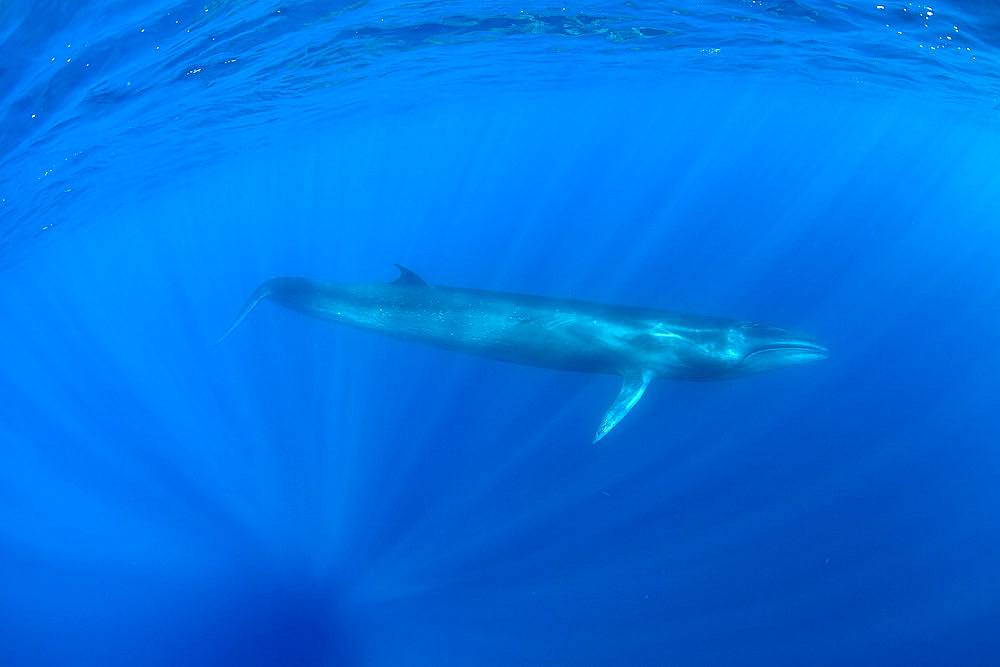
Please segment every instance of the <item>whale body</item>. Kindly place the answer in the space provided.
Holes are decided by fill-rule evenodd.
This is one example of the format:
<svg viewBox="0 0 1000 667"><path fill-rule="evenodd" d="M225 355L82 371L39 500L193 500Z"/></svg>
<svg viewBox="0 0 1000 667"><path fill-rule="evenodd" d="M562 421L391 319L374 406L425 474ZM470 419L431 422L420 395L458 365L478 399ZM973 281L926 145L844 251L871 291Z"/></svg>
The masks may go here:
<svg viewBox="0 0 1000 667"><path fill-rule="evenodd" d="M636 405L652 379L707 381L730 379L828 357L828 349L806 336L762 323L566 299L429 284L407 268L397 265L401 273L395 281L383 283L331 283L302 278L285 277L269 279L257 287L219 342L225 339L262 299L269 299L285 307L321 319L397 338L502 361L559 370L620 375L623 379L621 390L599 426L593 442L602 439Z"/></svg>

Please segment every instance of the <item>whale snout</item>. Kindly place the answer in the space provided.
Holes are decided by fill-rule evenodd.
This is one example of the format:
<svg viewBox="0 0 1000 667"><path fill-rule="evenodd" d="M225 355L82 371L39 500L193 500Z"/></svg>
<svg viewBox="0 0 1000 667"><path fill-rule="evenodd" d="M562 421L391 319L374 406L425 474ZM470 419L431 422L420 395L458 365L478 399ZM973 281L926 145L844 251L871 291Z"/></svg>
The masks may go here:
<svg viewBox="0 0 1000 667"><path fill-rule="evenodd" d="M751 351L744 357L744 361L756 357L767 357L774 361L779 361L778 365L791 365L824 359L830 357L828 348L817 343L801 341L800 342L774 343L761 346Z"/></svg>
<svg viewBox="0 0 1000 667"><path fill-rule="evenodd" d="M761 372L766 370L816 361L828 358L830 353L828 347L809 337L786 329L753 323L748 323L744 328L745 339L744 346L744 354L741 365L746 372Z"/></svg>

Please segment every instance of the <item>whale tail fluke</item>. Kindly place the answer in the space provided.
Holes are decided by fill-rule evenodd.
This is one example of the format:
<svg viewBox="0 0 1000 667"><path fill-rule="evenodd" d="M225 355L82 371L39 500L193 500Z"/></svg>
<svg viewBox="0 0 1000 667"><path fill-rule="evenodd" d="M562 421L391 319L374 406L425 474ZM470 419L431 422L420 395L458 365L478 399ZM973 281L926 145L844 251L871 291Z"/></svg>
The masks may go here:
<svg viewBox="0 0 1000 667"><path fill-rule="evenodd" d="M216 346L223 342L231 333L246 317L262 299L266 298L272 294L273 290L273 280L268 280L257 287L223 335L212 346Z"/></svg>

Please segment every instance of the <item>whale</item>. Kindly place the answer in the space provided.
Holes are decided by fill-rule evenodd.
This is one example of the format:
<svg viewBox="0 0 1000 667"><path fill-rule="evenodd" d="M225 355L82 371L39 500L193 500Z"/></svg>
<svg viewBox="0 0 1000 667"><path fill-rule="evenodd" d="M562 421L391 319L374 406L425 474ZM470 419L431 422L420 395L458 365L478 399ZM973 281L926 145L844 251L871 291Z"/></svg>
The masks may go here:
<svg viewBox="0 0 1000 667"><path fill-rule="evenodd" d="M261 301L267 299L284 307L315 318L400 339L495 360L558 370L621 376L622 386L596 431L593 442L602 440L638 403L652 380L712 381L733 379L827 358L829 349L811 338L784 328L755 322L569 299L429 284L408 268L395 264L400 273L394 281L375 283L335 283L296 277L277 277L264 281L253 292L218 342L225 340Z"/></svg>

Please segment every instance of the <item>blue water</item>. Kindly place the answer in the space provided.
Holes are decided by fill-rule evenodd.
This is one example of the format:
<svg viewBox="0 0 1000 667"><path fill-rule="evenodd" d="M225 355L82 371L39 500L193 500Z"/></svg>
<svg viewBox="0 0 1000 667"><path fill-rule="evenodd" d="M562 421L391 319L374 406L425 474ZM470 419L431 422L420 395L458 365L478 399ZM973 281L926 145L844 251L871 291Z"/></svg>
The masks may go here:
<svg viewBox="0 0 1000 667"><path fill-rule="evenodd" d="M10 2L0 13L0 665L694 665L997 664L1000 660L1000 455L997 404L1000 279L1000 12L994 2L712 2L515 5L502 3ZM600 444L589 444L620 380L504 364L338 328L264 302L220 347L212 346L257 283L277 274L346 282L392 280L397 261L434 283L585 299L769 322L805 331L831 347L828 360L725 383L655 382L629 416Z"/></svg>

